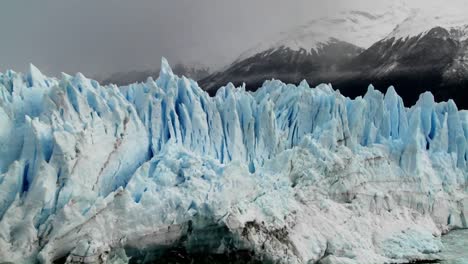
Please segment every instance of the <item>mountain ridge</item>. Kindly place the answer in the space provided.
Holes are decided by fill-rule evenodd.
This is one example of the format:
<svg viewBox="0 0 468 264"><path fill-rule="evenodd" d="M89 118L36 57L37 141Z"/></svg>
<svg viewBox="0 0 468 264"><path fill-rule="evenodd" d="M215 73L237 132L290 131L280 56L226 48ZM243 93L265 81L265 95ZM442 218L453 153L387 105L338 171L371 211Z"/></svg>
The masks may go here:
<svg viewBox="0 0 468 264"><path fill-rule="evenodd" d="M431 16L426 12L411 10L411 16L400 23L389 33L381 34L382 38L363 50L357 47L353 50L340 47L340 51L345 50L350 56L339 56L337 49L330 49L328 57L337 56L333 67L321 67L322 71L312 71L301 62L311 54L315 53L316 49L310 49L302 48L297 51L286 46L282 46L262 52L243 60L237 60L223 71L215 73L200 81L200 85L212 94L220 87L231 81L236 85L240 85L245 82L248 90L256 90L266 79L277 78L287 82L298 84L304 79L313 85L317 85L322 82L331 84L347 96L355 97L364 94L369 83L373 84L379 89L384 91L391 85L395 86L403 97L406 105L411 105L415 103L420 93L426 91L432 91L438 100L447 100L453 97L461 108L468 109L468 103L465 99L468 95L467 87L468 83L468 23L465 24L466 19L455 16L442 21L442 18ZM318 69L320 64L320 58L312 58ZM283 51L280 57L274 52L279 50ZM331 42L321 43L322 48L327 46ZM442 26L430 27L440 21ZM327 57L326 53L321 57ZM416 29L412 30L414 24Z"/></svg>

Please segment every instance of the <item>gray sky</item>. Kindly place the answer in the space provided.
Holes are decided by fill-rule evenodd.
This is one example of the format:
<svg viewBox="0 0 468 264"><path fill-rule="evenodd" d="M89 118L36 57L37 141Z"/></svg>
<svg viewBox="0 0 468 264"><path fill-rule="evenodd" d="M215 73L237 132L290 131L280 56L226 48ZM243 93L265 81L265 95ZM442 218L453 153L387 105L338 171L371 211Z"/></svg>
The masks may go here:
<svg viewBox="0 0 468 264"><path fill-rule="evenodd" d="M0 71L11 69L23 72L31 61L45 73L55 75L61 72L75 73L79 71L88 76L105 75L115 72L159 68L161 55L167 57L171 64L178 62L192 63L199 62L212 68L224 65L267 36L305 22L311 19L331 13L344 6L371 4L379 1L361 0L357 1L337 0L320 1L316 0L167 0L135 0L131 1L117 0L9 0L0 3L0 22L2 26L0 38Z"/></svg>

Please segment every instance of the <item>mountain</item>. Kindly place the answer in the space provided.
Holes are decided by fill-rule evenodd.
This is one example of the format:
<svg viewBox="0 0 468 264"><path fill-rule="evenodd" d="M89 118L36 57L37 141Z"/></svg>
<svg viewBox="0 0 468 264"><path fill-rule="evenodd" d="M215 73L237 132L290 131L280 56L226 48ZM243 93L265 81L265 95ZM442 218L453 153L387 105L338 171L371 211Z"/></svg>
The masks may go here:
<svg viewBox="0 0 468 264"><path fill-rule="evenodd" d="M312 89L305 81L296 87L277 81L267 81L255 94L230 85L220 89L214 98L210 96L191 79L175 76L164 58L158 79L126 86L104 86L79 74L72 76L64 74L60 79L46 77L34 66L25 74L8 71L0 76L0 260L13 263L74 263L79 262L112 263L154 262L179 256L178 262L191 263L192 259L228 259L233 256L275 263L403 263L436 258L441 248L440 235L454 228L467 228L468 204L468 111L459 111L453 101L437 103L431 93L423 93L413 107L407 109L392 87L384 94L370 86L365 96L352 100L324 84Z"/></svg>
<svg viewBox="0 0 468 264"><path fill-rule="evenodd" d="M407 6L396 4L400 2L394 1L388 11L377 13L372 13L358 10L344 11L332 17L326 17L311 20L306 24L297 27L266 40L245 52L229 66L201 80L200 85L206 89L210 94L214 94L218 88L226 84L228 79L237 86L245 82L248 89L256 89L267 79L276 78L286 82L297 83L303 80L305 76L313 76L307 79L310 83L318 84L335 78L341 73L337 71L340 65L357 56L373 43L386 36L398 22L403 21L409 11Z"/></svg>
<svg viewBox="0 0 468 264"><path fill-rule="evenodd" d="M316 47L308 51L304 49L295 50L287 45L269 49L237 62L233 64L224 71L215 73L199 81L200 85L206 89L210 94L214 95L218 88L226 84L226 80L229 80L236 85L240 85L245 82L250 90L261 86L264 81L270 79L279 79L285 82L294 83L298 83L303 80L305 76L313 75L317 82L325 82L338 74L338 66L345 61L349 61L363 51L363 49L350 43L333 38L329 38L326 43L318 43Z"/></svg>
<svg viewBox="0 0 468 264"><path fill-rule="evenodd" d="M420 93L426 91L431 91L438 100L446 100L453 98L461 108L468 109L468 103L468 75L468 19L455 16L437 17L421 12L416 12L395 28L391 34L379 41L350 61L343 64L341 68L342 76L334 80L334 86L347 95L352 96L361 95L365 90L364 85L371 83L382 89L395 84L398 92L408 104L416 102Z"/></svg>
<svg viewBox="0 0 468 264"><path fill-rule="evenodd" d="M107 77L103 78L97 78L99 82L103 84L107 84L126 85L138 82L144 82L149 77L156 78L159 74L159 69L157 70L148 70L138 71L122 72L114 73ZM173 69L174 73L183 76L197 80L203 79L208 76L210 72L209 68L201 65L192 65L188 66L181 63L177 63Z"/></svg>
<svg viewBox="0 0 468 264"><path fill-rule="evenodd" d="M468 109L468 50L468 21L462 13L454 11L444 13L427 10L401 8L398 14L380 16L356 11L341 14L344 18L340 20L332 19L316 21L304 30L292 31L283 42L274 42L276 47L253 55L250 51L224 70L214 74L200 81L200 85L212 94L229 80L238 86L244 82L248 90L256 90L265 80L275 78L290 83L298 84L303 78L311 84L330 83L347 97L363 96L370 82L378 89L384 91L393 84L403 98L406 105L412 105L418 100L419 94L425 91L431 91L437 100L447 100L453 98L461 108ZM361 36L366 36L367 40L374 39L374 44L361 48L351 43L360 43ZM322 34L314 34L315 27L326 31ZM342 39L330 38L326 41L324 36L338 36ZM392 31L385 31L390 25L394 25ZM294 48L294 43L299 43L298 48ZM395 23L405 16L401 23ZM295 39L309 39L302 42ZM329 21L341 21L334 24ZM374 20L374 26L368 26ZM313 47L310 51L307 47Z"/></svg>

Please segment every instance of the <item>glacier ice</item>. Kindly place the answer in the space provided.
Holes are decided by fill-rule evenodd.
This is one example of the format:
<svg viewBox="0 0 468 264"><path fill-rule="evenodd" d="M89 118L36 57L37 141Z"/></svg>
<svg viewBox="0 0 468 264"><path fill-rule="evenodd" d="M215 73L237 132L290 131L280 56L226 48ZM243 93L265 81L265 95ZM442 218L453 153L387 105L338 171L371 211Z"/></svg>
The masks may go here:
<svg viewBox="0 0 468 264"><path fill-rule="evenodd" d="M63 73L60 79L46 77L34 66L25 74L8 71L0 76L0 259L16 263L51 263L62 258L84 257L114 260L125 264L135 251L148 252L171 246L183 246L190 252L221 253L227 251L247 249L264 259L284 263L395 263L435 257L441 247L439 235L453 228L467 227L468 205L467 189L468 173L468 112L458 110L453 101L436 103L431 93L422 94L416 105L407 108L391 86L384 95L370 86L366 95L352 100L325 84L311 89L305 81L296 86L273 80L265 82L262 88L253 93L230 84L219 89L215 97L210 97L192 80L174 75L164 58L159 79L118 87L114 85L104 86L79 74L72 76Z"/></svg>

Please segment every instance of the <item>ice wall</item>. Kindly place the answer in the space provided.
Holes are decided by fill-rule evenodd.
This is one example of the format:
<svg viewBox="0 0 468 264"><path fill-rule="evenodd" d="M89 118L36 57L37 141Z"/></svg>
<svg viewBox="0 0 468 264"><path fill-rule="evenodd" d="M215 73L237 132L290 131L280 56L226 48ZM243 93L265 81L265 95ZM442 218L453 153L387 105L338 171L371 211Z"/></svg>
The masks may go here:
<svg viewBox="0 0 468 264"><path fill-rule="evenodd" d="M371 87L363 98L349 99L325 84L311 89L305 81L298 86L288 85L276 80L267 81L255 94L229 84L219 89L215 97L210 97L192 80L174 75L164 58L159 79L126 86L102 86L78 73L75 77L64 74L60 79L46 77L32 65L27 75L10 71L0 75L0 259L18 262L39 260L46 263L67 255L87 240L98 248L143 248L180 242L189 221L200 230L214 223L228 227L231 236L230 248L250 248L260 255L283 262L364 263L395 262L429 257L438 251L438 234L454 227L467 227L468 112L458 110L453 101L436 103L431 93L422 94L416 105L407 108L391 86L385 95ZM189 239L184 245L195 250L201 248ZM168 227L180 230L162 234L158 231Z"/></svg>

